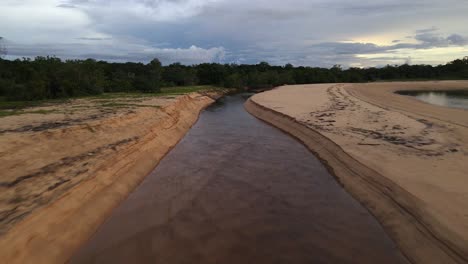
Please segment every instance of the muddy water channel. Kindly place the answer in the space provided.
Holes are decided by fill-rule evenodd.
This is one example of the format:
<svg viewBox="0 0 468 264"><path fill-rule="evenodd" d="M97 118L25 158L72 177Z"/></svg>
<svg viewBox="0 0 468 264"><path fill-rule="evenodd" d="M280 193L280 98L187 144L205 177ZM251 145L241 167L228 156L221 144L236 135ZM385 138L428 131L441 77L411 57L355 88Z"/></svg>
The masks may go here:
<svg viewBox="0 0 468 264"><path fill-rule="evenodd" d="M71 263L236 263L405 263L404 259L375 219L357 202L340 187L322 164L301 144L289 136L249 115L243 108L244 98L239 95L225 98L202 113L200 119L183 140L163 160L159 165L131 195L113 213L93 237L74 256Z"/></svg>

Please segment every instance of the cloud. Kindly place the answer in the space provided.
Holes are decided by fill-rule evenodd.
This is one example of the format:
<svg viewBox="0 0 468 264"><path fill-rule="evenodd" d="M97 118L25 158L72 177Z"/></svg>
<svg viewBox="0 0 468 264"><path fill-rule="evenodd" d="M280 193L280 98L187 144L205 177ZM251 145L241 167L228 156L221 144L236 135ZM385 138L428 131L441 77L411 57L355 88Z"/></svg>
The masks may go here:
<svg viewBox="0 0 468 264"><path fill-rule="evenodd" d="M194 16L200 13L205 6L216 2L220 0L113 0L110 6L108 0L94 0L90 1L84 0L69 0L61 5L71 6L78 8L86 12L95 18L99 17L98 14L104 14L106 15L105 19L115 19L128 17L148 20L153 21L176 21Z"/></svg>
<svg viewBox="0 0 468 264"><path fill-rule="evenodd" d="M7 51L5 47L4 46L3 41L3 37L0 36L0 58L3 58L7 53Z"/></svg>
<svg viewBox="0 0 468 264"><path fill-rule="evenodd" d="M4 2L0 4L0 32L6 33L8 41L6 45L8 49L10 58L29 57L52 55L66 59L91 58L114 61L149 61L157 56L164 63L182 62L188 64L207 62L222 62L226 53L223 47L210 45L207 49L196 45L186 44L162 48L158 42L148 41L143 38L136 37L121 31L107 33L98 27L95 21L88 11L94 8L101 14L117 11L122 12L127 12L127 6L133 5L135 15L144 14L148 11L149 16L158 16L161 20L160 14L167 12L172 19L177 19L177 12L182 12L181 16L194 14L195 10L209 1L180 0L176 1L149 1L139 0L127 1L119 0L115 1L109 10L107 1L95 0L90 1L84 0L62 1L58 3L54 0L29 0L21 2ZM108 26L114 26L112 22ZM130 20L125 22L131 24Z"/></svg>
<svg viewBox="0 0 468 264"><path fill-rule="evenodd" d="M102 39L98 40L92 39L85 39L85 41L67 44L54 45L52 44L33 44L35 45L26 44L10 43L9 53L12 58L43 56L51 55L59 57L63 59L80 59L93 58L98 60L102 60L124 62L128 61L137 62L148 62L157 57L164 64L179 62L186 64L196 64L208 62L215 62L222 63L226 53L225 49L221 47L215 47L206 49L195 46L191 46L187 48L161 48L150 46L146 43L137 43L123 39ZM119 45L114 44L119 42Z"/></svg>
<svg viewBox="0 0 468 264"><path fill-rule="evenodd" d="M418 41L418 43L406 43L399 41L392 41L392 45L378 45L374 43L346 42L325 42L311 45L305 50L309 55L319 60L321 65L329 66L338 63L347 66L354 64L358 64L364 66L380 65L384 65L388 63L396 63L401 64L405 63L410 64L414 62L414 58L400 51L408 50L414 53L419 50L426 50L444 48L457 47L462 48L468 45L468 38L458 34L452 34L446 37L433 33L426 33L430 31L416 31L420 33L412 37ZM371 56L374 54L379 54L379 56Z"/></svg>
<svg viewBox="0 0 468 264"><path fill-rule="evenodd" d="M290 62L296 65L319 66L330 66L334 64L371 66L399 62L404 63L410 55L412 63L427 63L426 57L431 58L430 63L441 63L466 55L468 30L465 25L468 11L468 0L416 0L412 1L394 0L357 1L347 0L293 0L289 1L271 0L117 0L110 1L102 0L1 0L0 5L0 34L9 40L8 47L12 56L29 56L53 54L67 58L95 57L99 59L145 61L150 57L159 56L168 63L178 60L187 63L214 61L244 63L255 63L262 61L283 65Z"/></svg>
<svg viewBox="0 0 468 264"><path fill-rule="evenodd" d="M0 2L0 32L6 38L14 41L23 43L42 42L48 41L52 43L65 42L81 36L100 35L98 31L93 28L93 21L85 14L79 10L70 8L62 8L57 6L57 1L53 0L39 0L35 1L31 0L11 2L7 0L6 2Z"/></svg>
<svg viewBox="0 0 468 264"><path fill-rule="evenodd" d="M341 14L348 15L371 15L375 16L384 13L403 12L412 12L415 8L419 8L419 9L424 7L424 2L416 1L381 1L379 4L379 0L371 3L343 2L339 2L340 6L337 8Z"/></svg>
<svg viewBox="0 0 468 264"><path fill-rule="evenodd" d="M433 26L434 27L424 29L420 29L416 30L417 35L418 34L422 34L431 33L439 30L438 28Z"/></svg>
<svg viewBox="0 0 468 264"><path fill-rule="evenodd" d="M468 45L468 38L457 34L453 34L446 38L447 42L451 45L455 45L460 46Z"/></svg>
<svg viewBox="0 0 468 264"><path fill-rule="evenodd" d="M108 38L92 37L81 37L76 39L81 40L85 40L98 41L109 40L113 38Z"/></svg>
<svg viewBox="0 0 468 264"><path fill-rule="evenodd" d="M72 8L77 8L76 6L72 4L63 3L58 5L57 6L57 7L64 8L70 8L74 9Z"/></svg>
<svg viewBox="0 0 468 264"><path fill-rule="evenodd" d="M468 45L468 38L457 34L453 34L447 37L443 37L437 34L425 33L414 35L414 39L418 40L420 43L402 43L399 41L391 41L398 44L388 45L378 45L373 43L345 42L326 42L313 45L311 47L318 49L327 50L337 54L367 54L387 52L393 52L400 49L425 49L446 47L453 46L463 46Z"/></svg>
<svg viewBox="0 0 468 264"><path fill-rule="evenodd" d="M421 42L421 44L413 45L413 48L426 48L437 47L458 46L464 46L468 44L468 38L460 35L458 34L451 34L451 35L447 37L443 37L438 34L430 33L424 33L420 34L417 34L414 38L419 41Z"/></svg>

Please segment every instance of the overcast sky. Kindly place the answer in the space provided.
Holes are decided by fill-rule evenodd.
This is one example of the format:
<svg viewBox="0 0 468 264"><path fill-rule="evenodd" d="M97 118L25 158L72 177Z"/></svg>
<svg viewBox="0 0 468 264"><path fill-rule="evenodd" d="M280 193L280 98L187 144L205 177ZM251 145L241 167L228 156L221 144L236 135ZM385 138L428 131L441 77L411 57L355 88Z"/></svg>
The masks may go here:
<svg viewBox="0 0 468 264"><path fill-rule="evenodd" d="M372 1L330 0L20 0L0 0L0 36L8 51L8 58L29 57L40 55L53 55L63 58L92 58L113 61L136 61L147 62L156 56L165 64L176 62L191 64L206 62L237 63L254 63L265 61L277 65L291 64L310 66L330 66L337 64L362 67L409 63L439 64L468 55L468 0L376 0Z"/></svg>

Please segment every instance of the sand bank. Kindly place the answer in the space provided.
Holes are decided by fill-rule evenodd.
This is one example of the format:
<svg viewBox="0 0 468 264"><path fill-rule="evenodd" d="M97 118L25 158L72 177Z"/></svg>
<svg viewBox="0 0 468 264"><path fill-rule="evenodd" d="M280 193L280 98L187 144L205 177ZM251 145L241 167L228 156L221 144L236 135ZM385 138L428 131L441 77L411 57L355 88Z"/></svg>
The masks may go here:
<svg viewBox="0 0 468 264"><path fill-rule="evenodd" d="M468 89L468 82L451 81L445 82L384 83L360 84L328 84L281 87L272 91L253 96L246 104L247 110L256 116L292 134L301 140L329 166L343 186L373 213L397 243L405 255L414 263L467 263L468 256L468 112L461 109L453 109L430 105L409 97L393 94L397 90Z"/></svg>
<svg viewBox="0 0 468 264"><path fill-rule="evenodd" d="M96 102L75 100L67 105L54 106L54 109L67 110L76 109L75 113L68 111L46 115L28 114L3 118L0 128L0 147L1 192L0 197L1 212L0 227L3 233L0 239L0 257L4 263L64 263L84 241L89 238L110 213L153 169L169 150L174 147L196 121L201 110L213 103L217 94L204 94L194 93L186 96L151 97L122 102L98 102L100 107L94 107Z"/></svg>

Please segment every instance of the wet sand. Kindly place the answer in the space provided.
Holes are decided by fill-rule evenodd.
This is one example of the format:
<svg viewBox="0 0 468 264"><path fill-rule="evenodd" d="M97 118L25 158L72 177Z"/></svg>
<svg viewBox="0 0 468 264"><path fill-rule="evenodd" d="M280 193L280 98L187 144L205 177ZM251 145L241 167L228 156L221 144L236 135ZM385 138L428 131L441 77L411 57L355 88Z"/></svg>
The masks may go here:
<svg viewBox="0 0 468 264"><path fill-rule="evenodd" d="M197 123L180 143L163 159L159 165L129 197L118 207L90 240L72 258L71 263L302 263L406 263L405 259L372 215L341 187L317 158L303 145L291 137L249 115L243 108L244 100L239 96L226 98L223 104L213 106L203 113Z"/></svg>
<svg viewBox="0 0 468 264"><path fill-rule="evenodd" d="M328 84L287 86L254 96L246 105L249 112L301 139L312 150L325 160L348 191L374 214L413 263L468 263L468 180L468 126L467 110L443 107L422 102L412 97L395 94L397 90L448 90L468 88L468 81L445 81L441 82L410 82L351 84Z"/></svg>

